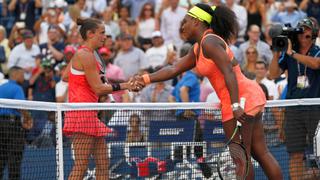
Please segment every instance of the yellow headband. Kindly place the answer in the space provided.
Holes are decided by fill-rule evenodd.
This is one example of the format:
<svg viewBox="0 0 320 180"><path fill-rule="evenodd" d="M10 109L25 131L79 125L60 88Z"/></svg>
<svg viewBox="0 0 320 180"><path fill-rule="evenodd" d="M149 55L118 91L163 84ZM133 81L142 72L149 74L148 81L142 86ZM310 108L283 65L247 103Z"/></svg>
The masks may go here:
<svg viewBox="0 0 320 180"><path fill-rule="evenodd" d="M208 23L209 24L210 24L212 20L212 16L208 13L202 9L196 6L193 7L189 10L187 14L192 17L199 19L200 21L204 21ZM215 10L216 6L211 6L212 10Z"/></svg>

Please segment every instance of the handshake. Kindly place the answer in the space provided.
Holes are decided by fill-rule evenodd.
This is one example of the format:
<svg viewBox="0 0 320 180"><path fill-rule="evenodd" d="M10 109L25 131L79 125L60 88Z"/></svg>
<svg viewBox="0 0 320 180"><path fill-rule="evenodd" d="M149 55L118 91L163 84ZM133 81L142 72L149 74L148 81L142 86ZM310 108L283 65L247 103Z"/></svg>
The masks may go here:
<svg viewBox="0 0 320 180"><path fill-rule="evenodd" d="M146 85L150 83L149 75L147 74L143 75L135 75L129 79L129 81L127 83L127 89L134 92L137 92L143 89Z"/></svg>

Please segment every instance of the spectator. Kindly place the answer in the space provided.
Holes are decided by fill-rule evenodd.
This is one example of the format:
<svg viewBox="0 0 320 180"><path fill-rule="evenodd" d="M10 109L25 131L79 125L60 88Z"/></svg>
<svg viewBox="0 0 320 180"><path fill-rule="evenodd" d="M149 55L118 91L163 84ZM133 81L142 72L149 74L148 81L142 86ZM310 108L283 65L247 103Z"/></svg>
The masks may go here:
<svg viewBox="0 0 320 180"><path fill-rule="evenodd" d="M104 48L105 47L111 51L112 53L111 58L114 58L117 48L116 50L115 45L115 41L114 43L113 38L110 32L107 31L107 28L105 34L106 35L106 39L104 44Z"/></svg>
<svg viewBox="0 0 320 180"><path fill-rule="evenodd" d="M60 80L56 85L55 88L55 94L56 102L60 103L67 102L68 98L67 96L68 92L68 82L63 81L62 77ZM63 62L58 65L58 74L60 78L62 75L63 75L68 64L65 62Z"/></svg>
<svg viewBox="0 0 320 180"><path fill-rule="evenodd" d="M173 99L172 97L171 99L175 102L200 102L200 82L198 76L195 69L185 72L182 77L178 82L174 88L172 92ZM194 110L177 110L176 115L179 119L195 119L200 111Z"/></svg>
<svg viewBox="0 0 320 180"><path fill-rule="evenodd" d="M142 90L140 95L141 97L141 102L154 102L152 103L161 102L169 102L169 97L171 93L173 88L172 87L170 84L163 82L158 82L154 84L151 84ZM155 70L156 71L162 67L160 66L158 67L156 67Z"/></svg>
<svg viewBox="0 0 320 180"><path fill-rule="evenodd" d="M5 78L4 74L0 72L0 85L1 85L7 82L9 80L5 79Z"/></svg>
<svg viewBox="0 0 320 180"><path fill-rule="evenodd" d="M320 24L320 5L319 1L315 0L302 0L302 1L299 6L299 8L303 11L305 11L308 17L312 17L316 18L318 24Z"/></svg>
<svg viewBox="0 0 320 180"><path fill-rule="evenodd" d="M122 82L123 82L125 78L124 75L123 71L119 66L112 64L111 60L112 54L112 52L108 49L105 47L101 47L98 52L104 61L106 65L106 73L105 75L108 80L108 81L117 83ZM128 93L125 89L124 91L120 91L114 92L112 94L116 102L128 102L129 100Z"/></svg>
<svg viewBox="0 0 320 180"><path fill-rule="evenodd" d="M278 93L276 86L276 84L271 80L267 79L268 65L263 61L257 61L255 64L255 72L256 80L258 84L262 84L267 88L268 94L267 100L277 100L279 96Z"/></svg>
<svg viewBox="0 0 320 180"><path fill-rule="evenodd" d="M130 35L126 34L122 34L120 37L120 51L117 55L114 60L114 64L118 66L123 70L125 79L126 81L130 77L136 74L139 70L143 68L146 60L144 52L140 49L134 46L133 43L133 37Z"/></svg>
<svg viewBox="0 0 320 180"><path fill-rule="evenodd" d="M259 59L263 60L264 61L268 64L270 64L272 57L272 53L268 44L260 40L260 37L261 33L260 28L256 25L252 25L249 29L248 34L249 38L248 41L245 42L240 45L239 48L242 53L241 59L245 58L245 53L247 49L249 46L253 46L256 47L256 48L259 53Z"/></svg>
<svg viewBox="0 0 320 180"><path fill-rule="evenodd" d="M152 33L152 43L153 47L147 50L146 53L146 61L144 65L144 68L153 67L151 68L156 68L157 66L161 66L165 64L167 56L168 50L168 48L164 45L164 41L162 35L160 31L156 31Z"/></svg>
<svg viewBox="0 0 320 180"><path fill-rule="evenodd" d="M51 63L51 60L47 59L42 59L41 66L40 70L34 75L30 78L29 83L28 96L28 100L48 102L56 102L55 87L57 79L54 75L53 67ZM32 114L35 124L35 126L29 131L27 136L29 140L33 141L34 144L38 146L42 146L43 138L47 138L49 136L53 126L53 124L50 120L49 114L53 112L39 111L33 111ZM49 145L52 146L52 140Z"/></svg>
<svg viewBox="0 0 320 180"><path fill-rule="evenodd" d="M134 0L121 0L121 3L125 6L130 7L130 15L132 19L136 19L139 15L139 14L143 8L143 5L146 3L151 3L154 7L155 1L156 0L138 0L140 1Z"/></svg>
<svg viewBox="0 0 320 180"><path fill-rule="evenodd" d="M119 19L118 23L119 23L120 34L119 36L122 34L129 34L129 25L130 21L126 19Z"/></svg>
<svg viewBox="0 0 320 180"><path fill-rule="evenodd" d="M27 111L23 110L11 109L7 109L1 108L0 111L0 178L3 179L4 172L6 164L8 167L8 179L21 179L21 165L23 158L23 154L25 142L24 137L24 130L28 130L32 128L33 124L31 117ZM24 69L15 66L10 68L9 73L9 80L5 83L0 85L0 98L21 100L25 100L25 96L22 87L18 84L22 84L24 81Z"/></svg>
<svg viewBox="0 0 320 180"><path fill-rule="evenodd" d="M132 114L130 117L129 122L129 126L127 134L127 142L144 142L145 140L145 139L144 135L140 129L141 129L141 119L139 115L137 114Z"/></svg>
<svg viewBox="0 0 320 180"><path fill-rule="evenodd" d="M66 31L66 30L65 26L61 23L59 23L58 16L58 15L54 9L49 9L48 11L43 14L35 24L34 27L35 32L38 34L39 44L47 43L48 41L48 32L50 27L56 26L58 31L62 34L62 38Z"/></svg>
<svg viewBox="0 0 320 180"><path fill-rule="evenodd" d="M69 30L67 37L66 45L67 44L71 46L76 49L79 47L82 41L82 39L79 33L79 31L75 30Z"/></svg>
<svg viewBox="0 0 320 180"><path fill-rule="evenodd" d="M52 63L55 65L62 61L64 56L63 54L64 46L65 46L63 42L61 40L61 34L60 27L57 25L50 25L48 28L47 35L48 33L48 39L46 43L40 44L40 48L41 52L42 55L47 58L51 58L53 61Z"/></svg>
<svg viewBox="0 0 320 180"><path fill-rule="evenodd" d="M299 9L297 9L297 4L293 1L295 0L288 0L288 1L284 3L285 11L279 12L279 11L273 16L271 20L274 22L277 22L283 24L289 24L293 27L296 27L298 22L302 19L306 17L306 14L302 11Z"/></svg>
<svg viewBox="0 0 320 180"><path fill-rule="evenodd" d="M67 12L64 15L63 24L66 28L67 29L70 31L74 30L78 31L76 23L77 18L81 18L79 17L84 16L86 15L81 15L81 10L78 6L74 5L70 5L68 8Z"/></svg>
<svg viewBox="0 0 320 180"><path fill-rule="evenodd" d="M283 7L282 2L274 0L266 0L266 22L267 24L271 24L272 22L272 18L277 12L281 12L282 11L281 8Z"/></svg>
<svg viewBox="0 0 320 180"><path fill-rule="evenodd" d="M245 60L243 66L241 68L242 71L245 76L249 79L255 79L256 62L259 62L258 55L259 54L256 48L252 46L251 46L247 48L245 55Z"/></svg>
<svg viewBox="0 0 320 180"><path fill-rule="evenodd" d="M9 47L12 49L19 44L23 42L22 33L25 29L23 22L22 24L16 23L11 30L9 37Z"/></svg>
<svg viewBox="0 0 320 180"><path fill-rule="evenodd" d="M119 13L118 11L119 15L119 23L120 21L120 20L124 20L129 21L133 19L130 17L130 12L129 7L125 6L123 6L119 8Z"/></svg>
<svg viewBox="0 0 320 180"><path fill-rule="evenodd" d="M180 31L179 31L181 23L183 19L186 14L187 10L183 8L178 6L179 4L179 0L171 0L170 2L170 6L163 11L161 18L161 26L160 28L166 45L167 44L172 44L178 48L179 50L183 43L182 39L180 37Z"/></svg>
<svg viewBox="0 0 320 180"><path fill-rule="evenodd" d="M311 98L316 98L320 97L319 89L320 75L319 71L320 63L320 48L314 44L314 40L317 31L314 23L308 18L302 20L298 23L298 27L304 27L304 33L297 35L297 46L292 47L290 42L286 52L273 52L274 56L270 66L270 78L278 78L282 72L286 70L288 71L288 81L286 99ZM304 153L307 147L307 145L312 146L312 141L319 118L319 107L315 106L308 106L308 111L302 111L300 107L295 107L287 108L285 112L285 133L287 150L290 158L289 165L290 179L294 180L303 178L303 172L306 170L303 162Z"/></svg>
<svg viewBox="0 0 320 180"><path fill-rule="evenodd" d="M265 6L263 2L259 0L246 0L243 2L245 9L246 7L248 18L247 28L247 32L251 25L256 25L260 27L261 28L265 27L267 23L266 18L266 10Z"/></svg>
<svg viewBox="0 0 320 180"><path fill-rule="evenodd" d="M34 57L39 54L40 54L40 50L38 46L37 45L33 43L33 33L29 30L24 30L22 33L23 43L21 43L13 48L11 53L10 54L8 62L8 68L10 68L14 66L17 66L23 68L25 72L25 79L28 80L30 79L32 70L35 66L35 59Z"/></svg>
<svg viewBox="0 0 320 180"><path fill-rule="evenodd" d="M4 72L5 74L7 71L7 60L9 56L11 50L10 50L9 46L9 42L7 38L6 30L1 24L0 26L0 71Z"/></svg>
<svg viewBox="0 0 320 180"><path fill-rule="evenodd" d="M70 64L69 63L71 60L76 51L76 50L73 46L69 45L67 45L64 50L63 52L64 56L64 61L65 59L66 64Z"/></svg>
<svg viewBox="0 0 320 180"><path fill-rule="evenodd" d="M65 15L64 21L63 24L70 29L74 27L77 27L75 22L78 17L86 18L90 17L90 13L89 15L85 10L85 8L86 0L76 0L76 2L75 4L70 6L69 9L69 10Z"/></svg>
<svg viewBox="0 0 320 180"><path fill-rule="evenodd" d="M103 20L105 24L106 32L109 36L110 34L113 40L120 34L120 31L118 23L117 23L112 19L113 15L113 9L111 7L107 7L103 13Z"/></svg>
<svg viewBox="0 0 320 180"><path fill-rule="evenodd" d="M89 17L94 17L98 18L102 17L103 11L106 9L107 5L106 0L86 0L85 8L85 12L91 16Z"/></svg>
<svg viewBox="0 0 320 180"><path fill-rule="evenodd" d="M27 29L33 29L33 26L35 22L37 13L36 9L39 8L43 7L42 6L41 0L11 0L11 1L8 6L8 10L14 13L15 18L15 22L24 22Z"/></svg>
<svg viewBox="0 0 320 180"><path fill-rule="evenodd" d="M1 2L0 0L0 21L1 23L0 24L3 24L2 18L7 16L7 12L8 10L7 5L7 1L6 0L2 0Z"/></svg>
<svg viewBox="0 0 320 180"><path fill-rule="evenodd" d="M145 51L151 47L152 45L151 39L152 37L152 33L155 31L157 23L155 18L155 14L153 5L150 3L145 3L142 8L139 16L137 20L138 28L137 26L138 32L138 42L141 48Z"/></svg>
<svg viewBox="0 0 320 180"><path fill-rule="evenodd" d="M64 19L64 10L68 5L67 1L66 3L65 0L55 0L54 3L54 7L53 7L56 12L58 18L58 22L61 23L63 23Z"/></svg>
<svg viewBox="0 0 320 180"><path fill-rule="evenodd" d="M246 40L244 39L247 27L248 21L248 17L246 9L242 6L237 4L238 3L234 1L236 0L226 0L226 4L235 14L236 15L239 26L239 30L237 40L236 45L238 45L243 42Z"/></svg>

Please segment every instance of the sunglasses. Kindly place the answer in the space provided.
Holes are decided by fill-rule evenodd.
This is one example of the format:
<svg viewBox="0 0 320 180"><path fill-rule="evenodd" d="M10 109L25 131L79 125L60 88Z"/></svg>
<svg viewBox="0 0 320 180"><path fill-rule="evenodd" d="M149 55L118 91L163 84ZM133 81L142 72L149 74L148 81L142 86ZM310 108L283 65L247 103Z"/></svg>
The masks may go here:
<svg viewBox="0 0 320 180"><path fill-rule="evenodd" d="M152 11L152 8L144 8L145 11Z"/></svg>
<svg viewBox="0 0 320 180"><path fill-rule="evenodd" d="M246 54L256 54L256 52L254 51L247 51Z"/></svg>

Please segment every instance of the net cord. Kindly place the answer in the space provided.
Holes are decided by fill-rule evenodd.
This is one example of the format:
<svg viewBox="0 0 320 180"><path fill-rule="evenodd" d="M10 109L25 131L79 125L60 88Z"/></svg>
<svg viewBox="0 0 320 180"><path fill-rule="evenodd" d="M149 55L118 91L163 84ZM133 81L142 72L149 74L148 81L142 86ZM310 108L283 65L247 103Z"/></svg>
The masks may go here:
<svg viewBox="0 0 320 180"><path fill-rule="evenodd" d="M0 99L0 108L5 108L22 109L31 110L54 111L59 111L83 110L136 110L164 110L187 109L219 109L221 104L207 103L57 103L47 102L33 101L4 99ZM279 100L268 101L265 107L280 107L297 106L320 105L320 98L308 98L306 99Z"/></svg>

